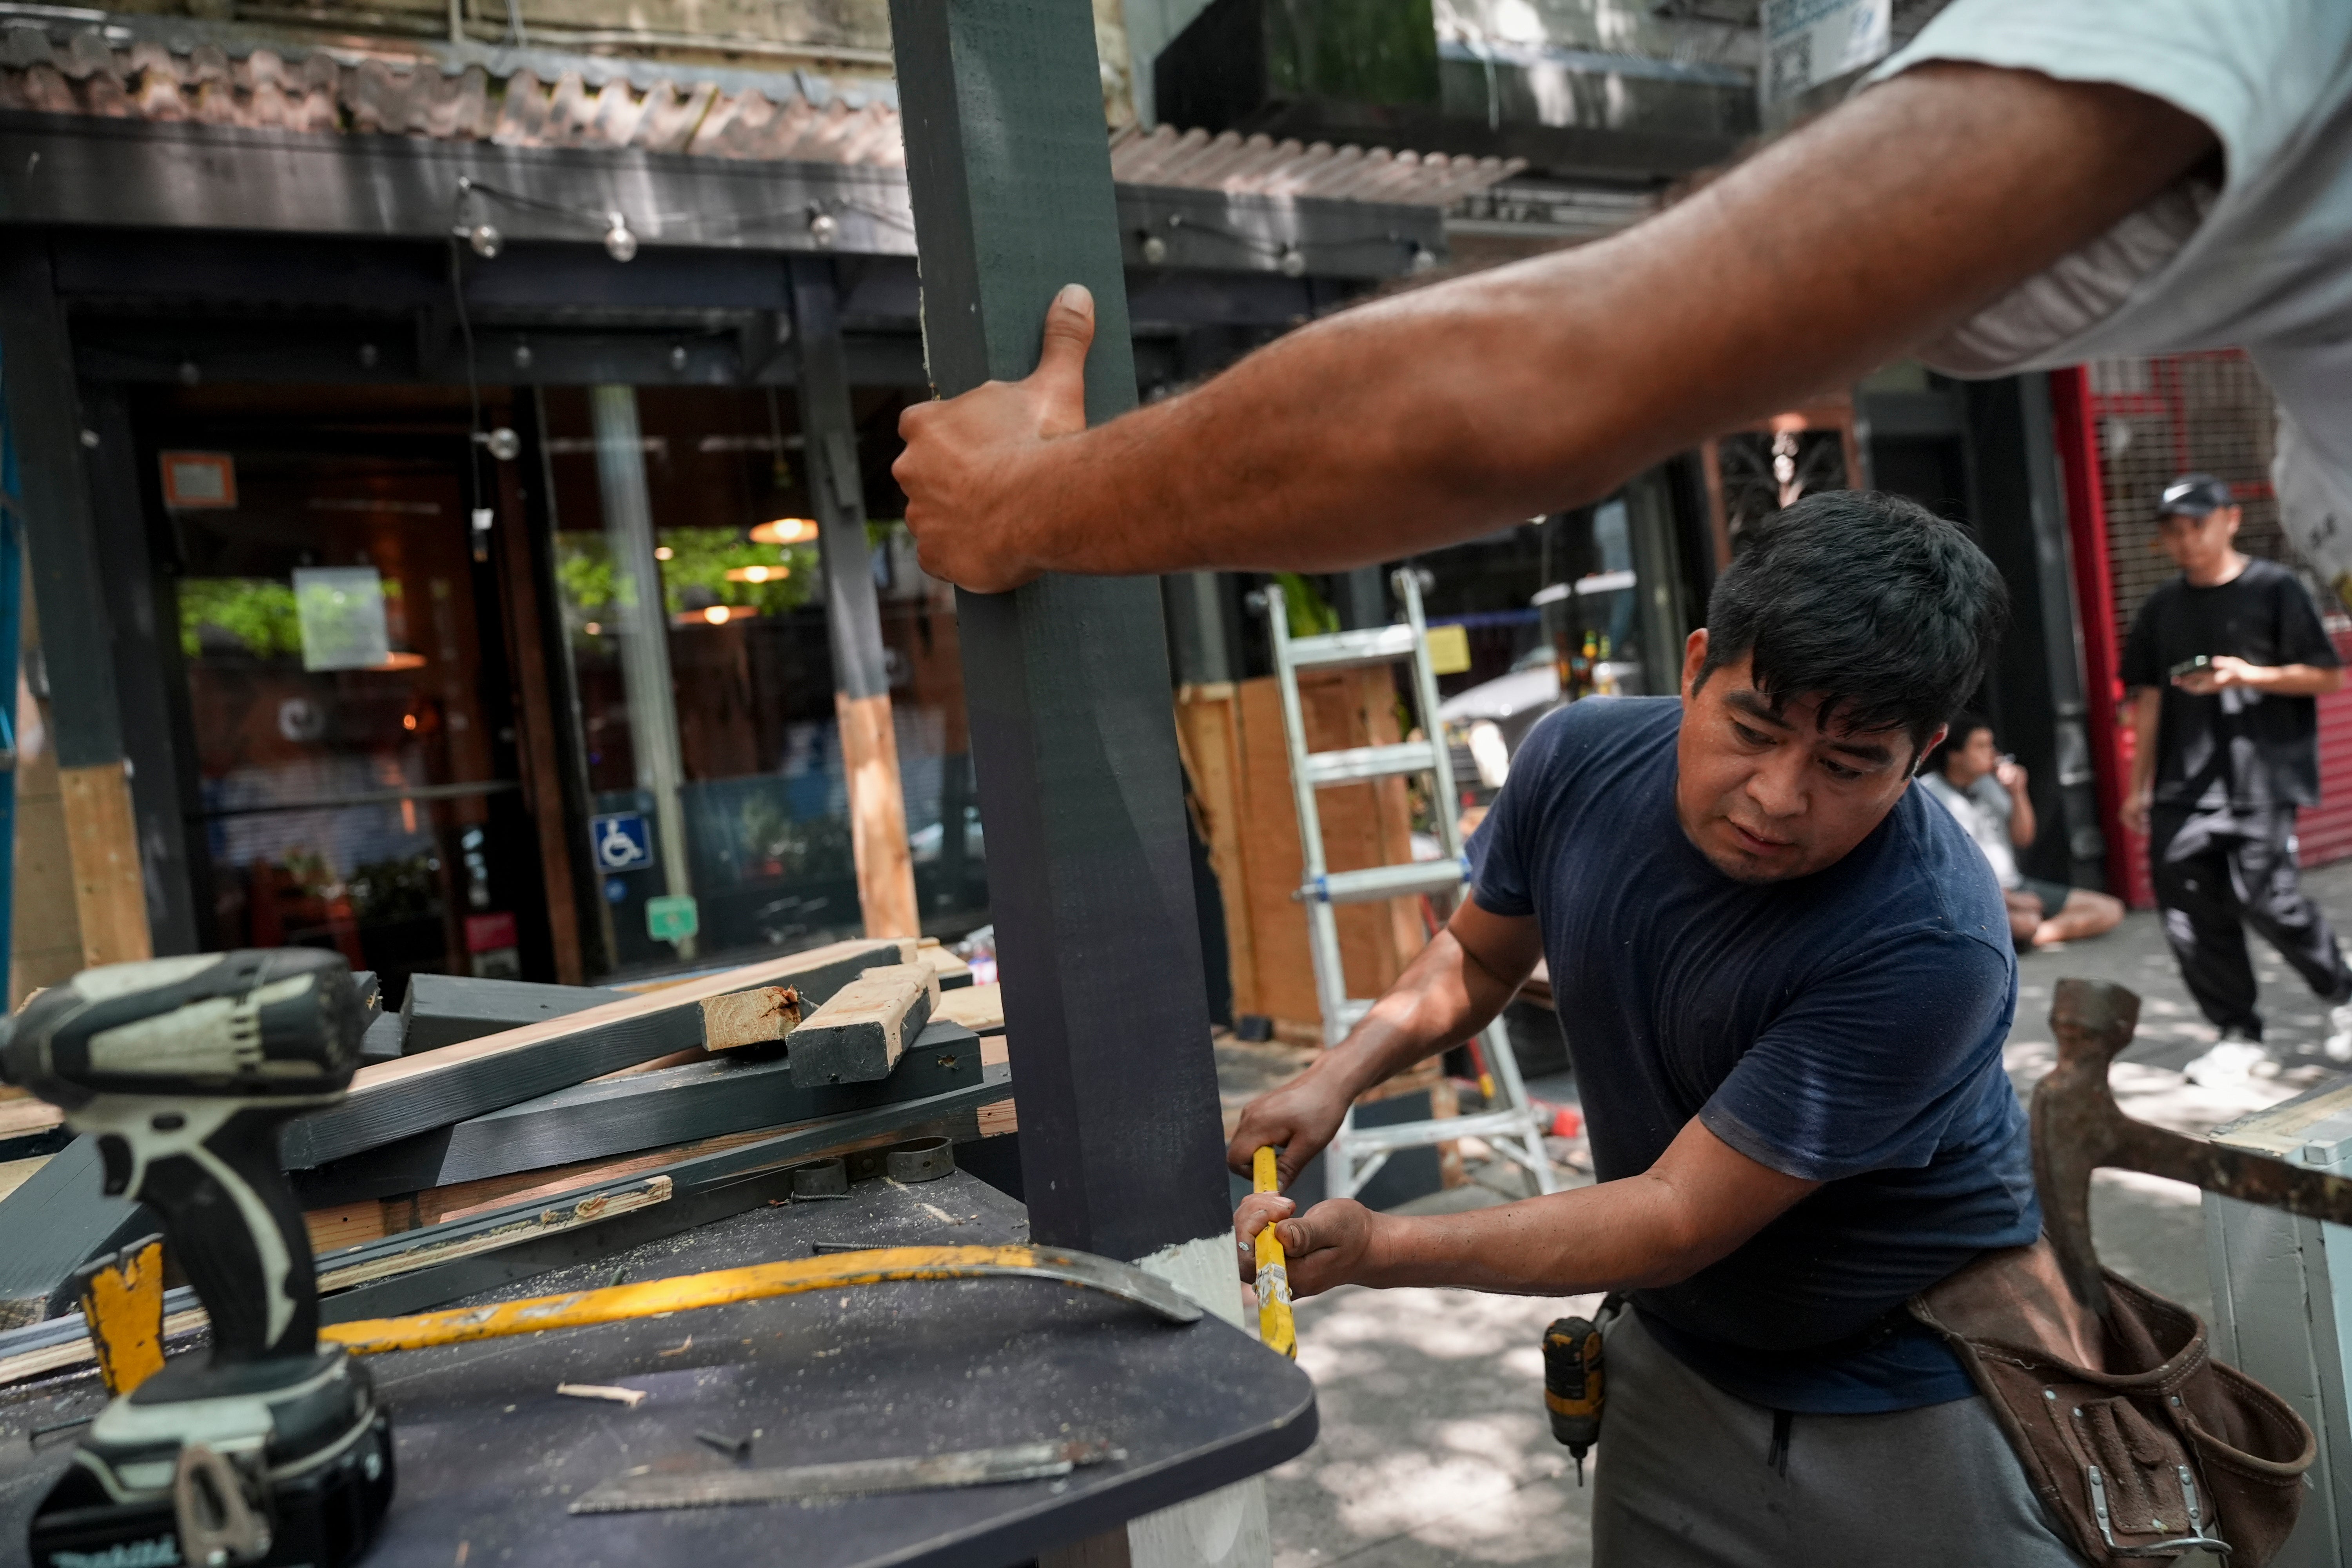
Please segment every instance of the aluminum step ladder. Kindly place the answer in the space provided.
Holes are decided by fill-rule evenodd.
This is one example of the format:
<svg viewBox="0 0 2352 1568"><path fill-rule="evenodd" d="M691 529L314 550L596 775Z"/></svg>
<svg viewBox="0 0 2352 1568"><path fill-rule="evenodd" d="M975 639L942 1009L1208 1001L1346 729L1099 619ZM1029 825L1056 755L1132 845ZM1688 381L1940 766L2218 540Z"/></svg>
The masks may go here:
<svg viewBox="0 0 2352 1568"><path fill-rule="evenodd" d="M1441 722L1417 573L1400 569L1391 578L1407 616L1402 625L1293 638L1281 588L1271 584L1264 590L1303 851L1304 880L1297 897L1308 910L1310 950L1327 1047L1340 1042L1374 1004L1347 996L1334 906L1428 894L1460 894L1469 877L1456 812L1458 795ZM1505 1029L1498 1016L1479 1037L1498 1102L1475 1115L1360 1128L1352 1106L1325 1154L1328 1196L1350 1198L1376 1175L1392 1152L1475 1136L1528 1172L1540 1194L1556 1191L1554 1175ZM1443 856L1435 859L1341 872L1328 869L1318 802L1318 789L1414 773L1428 775L1439 807L1433 813ZM1423 741L1315 752L1307 749L1298 683L1299 671L1409 663Z"/></svg>

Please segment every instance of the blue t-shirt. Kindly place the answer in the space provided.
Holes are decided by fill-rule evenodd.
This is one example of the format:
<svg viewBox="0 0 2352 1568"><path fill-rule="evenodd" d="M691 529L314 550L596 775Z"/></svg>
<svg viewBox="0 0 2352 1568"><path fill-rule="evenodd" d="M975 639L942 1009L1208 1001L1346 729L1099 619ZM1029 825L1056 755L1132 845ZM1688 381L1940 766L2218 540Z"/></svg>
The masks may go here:
<svg viewBox="0 0 2352 1568"><path fill-rule="evenodd" d="M1636 1308L1661 1342L1717 1386L1759 1405L1804 1413L1896 1411L1967 1396L1974 1388L1948 1348L1899 1310L1907 1299L1990 1247L2029 1244L2041 1230L2024 1120L2000 1052L2015 1009L2016 968L2005 903L1982 854L1945 809L1913 789L1849 855L1819 873L1776 883L1741 883L1718 872L1683 834L1675 809L1680 704L1673 699L1588 699L1547 717L1529 733L1473 847L1475 900L1491 913L1537 918L1601 1181L1647 1171L1694 1115L1728 1145L1773 1170L1825 1184L1729 1255L1677 1285L1633 1292Z"/></svg>

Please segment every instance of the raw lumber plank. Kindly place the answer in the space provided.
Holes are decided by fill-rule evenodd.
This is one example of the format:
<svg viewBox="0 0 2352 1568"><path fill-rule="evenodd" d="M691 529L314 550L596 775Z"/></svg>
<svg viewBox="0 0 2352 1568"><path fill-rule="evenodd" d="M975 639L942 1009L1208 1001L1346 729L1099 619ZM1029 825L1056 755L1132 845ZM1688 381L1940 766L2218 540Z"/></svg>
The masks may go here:
<svg viewBox="0 0 2352 1568"><path fill-rule="evenodd" d="M911 939L904 942L856 940L710 974L646 994L616 997L583 1012L360 1069L343 1103L289 1123L281 1140L281 1155L288 1169L304 1169L545 1094L596 1076L702 1044L702 999L765 985L790 984L812 998L826 998L879 959L912 950Z"/></svg>
<svg viewBox="0 0 2352 1568"><path fill-rule="evenodd" d="M982 985L968 985L958 990L944 991L933 1017L954 1022L982 1036L1002 1035L1005 1030L1002 990L998 982Z"/></svg>
<svg viewBox="0 0 2352 1568"><path fill-rule="evenodd" d="M71 1310L79 1300L72 1272L87 1260L158 1228L153 1215L132 1199L103 1194L102 1163L94 1135L77 1138L0 1203L0 1327L13 1327Z"/></svg>
<svg viewBox="0 0 2352 1568"><path fill-rule="evenodd" d="M558 1203L572 1209L655 1173L672 1182L670 1198L656 1205L542 1236L525 1233L515 1242L322 1298L321 1324L426 1310L471 1293L618 1250L790 1196L790 1167L813 1160L910 1137L938 1135L961 1142L981 1135L980 1111L1013 1097L1009 1072L994 1068L984 1082L934 1096L815 1121L647 1171L632 1159L628 1180L618 1184L588 1174L560 1194L532 1191L523 1200L320 1259L321 1273L513 1224Z"/></svg>
<svg viewBox="0 0 2352 1568"><path fill-rule="evenodd" d="M708 998L702 1001L704 1048L709 1051L730 1050L783 1039L802 1022L802 1005L798 992L790 986L765 986L744 992Z"/></svg>
<svg viewBox="0 0 2352 1568"><path fill-rule="evenodd" d="M423 973L413 974L399 1011L404 1025L403 1054L431 1050L588 1010L614 1000L617 994L600 987L585 987Z"/></svg>
<svg viewBox="0 0 2352 1568"><path fill-rule="evenodd" d="M788 1058L793 1083L804 1087L878 1081L889 1076L908 1044L918 1037L940 999L938 975L929 965L918 963L870 968L812 1013L793 1034Z"/></svg>
<svg viewBox="0 0 2352 1568"><path fill-rule="evenodd" d="M306 1210L317 1211L383 1197L671 1145L753 1129L771 1128L926 1097L981 1080L981 1043L976 1034L955 1024L933 1021L887 1080L807 1089L792 1082L786 1060L722 1058L572 1087L299 1174L297 1199Z"/></svg>
<svg viewBox="0 0 2352 1568"><path fill-rule="evenodd" d="M944 991L971 987L975 978L970 964L961 957L947 948L936 938L921 938L915 962L929 965L937 973L940 987Z"/></svg>
<svg viewBox="0 0 2352 1568"><path fill-rule="evenodd" d="M63 1127L61 1110L41 1100L25 1098L0 1100L0 1159L12 1160L53 1153L64 1149L72 1139Z"/></svg>
<svg viewBox="0 0 2352 1568"><path fill-rule="evenodd" d="M957 626L988 854L989 889L1012 1033L1020 1036L1023 1181L1036 1240L1129 1260L1229 1234L1231 1215L1177 752L1160 587L1155 579L1047 574L1006 595L958 594ZM1098 55L1088 9L1066 0L891 0L891 32L922 290L926 362L937 393L950 398L992 379L1021 380L1036 366L1048 306L1070 281L1092 290L1096 332L1084 366L1087 423L1100 424L1133 407L1138 391L1118 220L1103 124Z"/></svg>

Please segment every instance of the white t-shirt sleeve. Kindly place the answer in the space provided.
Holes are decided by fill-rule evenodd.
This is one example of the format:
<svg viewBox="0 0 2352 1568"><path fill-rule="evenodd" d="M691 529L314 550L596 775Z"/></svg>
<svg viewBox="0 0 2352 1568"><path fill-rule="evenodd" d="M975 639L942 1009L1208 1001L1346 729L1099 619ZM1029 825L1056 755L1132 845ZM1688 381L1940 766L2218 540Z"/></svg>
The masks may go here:
<svg viewBox="0 0 2352 1568"><path fill-rule="evenodd" d="M2305 128L2315 106L2325 99L2352 37L2352 6L2342 0L1955 0L1915 40L1870 74L1872 84L1928 61L1958 61L2033 71L2062 80L2112 83L2162 100L2206 122L2224 144L2230 185L2264 171Z"/></svg>

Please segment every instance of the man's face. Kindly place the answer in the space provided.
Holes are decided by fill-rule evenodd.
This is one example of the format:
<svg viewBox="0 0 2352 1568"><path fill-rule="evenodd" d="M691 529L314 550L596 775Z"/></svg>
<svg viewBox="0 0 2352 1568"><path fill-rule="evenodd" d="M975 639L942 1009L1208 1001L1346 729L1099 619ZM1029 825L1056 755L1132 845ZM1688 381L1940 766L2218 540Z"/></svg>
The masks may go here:
<svg viewBox="0 0 2352 1568"><path fill-rule="evenodd" d="M1998 759L1993 734L1989 727L1979 725L1963 744L1956 745L1946 753L1946 776L1954 784L1964 788L1994 771Z"/></svg>
<svg viewBox="0 0 2352 1568"><path fill-rule="evenodd" d="M1696 690L1708 635L1701 628L1686 643L1678 752L1677 815L1685 836L1717 869L1738 881L1769 882L1808 875L1837 862L1875 828L1905 792L1916 752L1903 728L1861 732L1839 724L1825 733L1817 726L1818 699L1790 697L1779 712L1753 685L1748 657L1718 668Z"/></svg>
<svg viewBox="0 0 2352 1568"><path fill-rule="evenodd" d="M2200 517L2168 513L2158 520L2158 542L2178 566L2193 577L2218 572L2230 553L2242 520L2242 510L2235 505L2219 508Z"/></svg>

